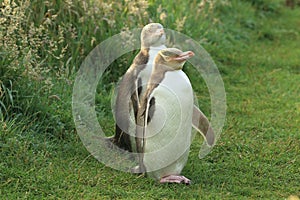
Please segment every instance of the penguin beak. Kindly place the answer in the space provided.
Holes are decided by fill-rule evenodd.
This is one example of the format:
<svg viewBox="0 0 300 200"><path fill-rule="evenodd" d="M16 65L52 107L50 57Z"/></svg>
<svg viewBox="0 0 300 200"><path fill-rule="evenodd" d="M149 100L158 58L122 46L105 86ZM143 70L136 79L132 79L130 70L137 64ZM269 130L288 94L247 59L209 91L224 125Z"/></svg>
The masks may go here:
<svg viewBox="0 0 300 200"><path fill-rule="evenodd" d="M161 36L165 34L165 33L164 29L160 29L156 31L156 35Z"/></svg>
<svg viewBox="0 0 300 200"><path fill-rule="evenodd" d="M195 54L191 51L187 51L182 53L181 54L174 58L173 59L173 60L180 61L185 61L190 58L194 56Z"/></svg>

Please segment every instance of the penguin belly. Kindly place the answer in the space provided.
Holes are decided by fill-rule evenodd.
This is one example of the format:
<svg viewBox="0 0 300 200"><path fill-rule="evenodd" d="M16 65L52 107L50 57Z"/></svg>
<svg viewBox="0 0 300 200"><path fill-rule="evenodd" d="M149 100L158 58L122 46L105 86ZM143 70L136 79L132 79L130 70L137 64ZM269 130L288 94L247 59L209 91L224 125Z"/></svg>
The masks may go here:
<svg viewBox="0 0 300 200"><path fill-rule="evenodd" d="M144 162L148 176L158 180L167 175L179 175L186 163L188 158L191 141L191 128L193 108L193 96L192 87L188 78L183 71L179 70L180 71L174 71L166 72L164 78L159 85L155 88L150 96L149 101L154 98L154 108L149 108L154 110L150 122L147 124L145 133Z"/></svg>

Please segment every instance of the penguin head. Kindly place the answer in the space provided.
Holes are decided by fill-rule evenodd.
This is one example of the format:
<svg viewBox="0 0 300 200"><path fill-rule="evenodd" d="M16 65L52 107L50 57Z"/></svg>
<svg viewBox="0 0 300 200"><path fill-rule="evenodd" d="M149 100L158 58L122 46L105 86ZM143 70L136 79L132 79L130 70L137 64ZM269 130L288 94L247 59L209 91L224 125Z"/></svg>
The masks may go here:
<svg viewBox="0 0 300 200"><path fill-rule="evenodd" d="M166 35L165 33L162 25L158 23L149 23L151 24L147 24L142 30L141 35L141 43L142 47L146 48L164 45L166 41Z"/></svg>
<svg viewBox="0 0 300 200"><path fill-rule="evenodd" d="M182 52L182 51L176 48L167 48L160 51L159 52L155 60L156 63L160 65L167 66L169 71L176 70L180 70L184 67L183 66L187 59L188 59L194 56L194 53L191 51Z"/></svg>

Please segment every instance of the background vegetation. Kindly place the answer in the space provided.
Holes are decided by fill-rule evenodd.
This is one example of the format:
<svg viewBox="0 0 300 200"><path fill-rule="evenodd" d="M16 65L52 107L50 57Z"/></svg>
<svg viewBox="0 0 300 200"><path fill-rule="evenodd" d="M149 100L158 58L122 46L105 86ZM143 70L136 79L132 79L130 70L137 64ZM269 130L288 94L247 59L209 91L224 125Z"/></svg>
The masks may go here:
<svg viewBox="0 0 300 200"><path fill-rule="evenodd" d="M300 7L293 9L285 7L283 0L205 0L180 2L163 0L157 1L108 1L46 0L42 1L16 0L1 0L0 5L0 172L0 196L6 199L174 199L284 199L292 195L300 195L299 185L300 175L300 63ZM99 43L112 35L132 28L141 27L151 21L162 23L166 28L179 30L200 42L213 57L223 77L227 94L227 120L221 138L211 154L202 160L198 159L197 154L201 143L197 139L193 144L188 164L182 173L193 180L193 186L176 185L161 185L150 179L113 170L101 164L87 152L77 135L73 122L71 104L72 88L76 73L86 55ZM131 53L113 63L121 70L116 71L109 67L105 81L99 88L96 105L99 121L105 130L113 132L113 121L110 108L110 94L112 86L126 70L135 54ZM203 81L192 73L192 69L187 66L186 71L192 81L202 110L209 116L210 103L208 92Z"/></svg>

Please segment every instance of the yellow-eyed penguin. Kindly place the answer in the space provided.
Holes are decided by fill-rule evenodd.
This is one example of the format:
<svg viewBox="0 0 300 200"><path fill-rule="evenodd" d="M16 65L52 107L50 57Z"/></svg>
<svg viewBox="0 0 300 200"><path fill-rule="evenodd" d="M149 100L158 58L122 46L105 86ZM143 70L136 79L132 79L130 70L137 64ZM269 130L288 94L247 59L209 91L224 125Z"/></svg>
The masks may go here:
<svg viewBox="0 0 300 200"><path fill-rule="evenodd" d="M162 25L158 23L150 23L143 28L141 34L141 50L134 59L132 64L123 77L119 85L118 91L115 104L115 108L116 128L115 135L111 138L112 142L121 148L130 151L136 151L135 142L134 136L136 132L136 122L135 120L139 103L140 96L143 94L145 89L152 70L153 61L159 50L166 48L165 44L166 36Z"/></svg>
<svg viewBox="0 0 300 200"><path fill-rule="evenodd" d="M111 138L114 144L115 144L121 148L130 151L137 151L136 148L135 141L132 136L135 134L135 128L137 109L139 104L139 100L144 93L147 83L151 73L154 58L160 50L165 49L166 36L162 25L158 23L150 23L143 28L141 35L141 49L135 58L132 64L123 77L120 83L116 100L115 108L116 124L116 129L114 137ZM207 118L200 110L197 106L194 106L193 111L193 118L192 125L196 130L202 134L204 138L210 146L214 144L214 133Z"/></svg>
<svg viewBox="0 0 300 200"><path fill-rule="evenodd" d="M140 154L140 168L144 168L147 175L163 183L181 183L190 184L190 180L180 174L187 161L191 140L191 133L194 101L193 103L193 92L191 84L187 76L182 70L182 68L187 59L195 55L190 51L184 52L175 48L167 48L159 52L155 59L152 73L149 80L145 94L141 100L137 115L137 131L136 136L141 139L137 143L137 149Z"/></svg>

